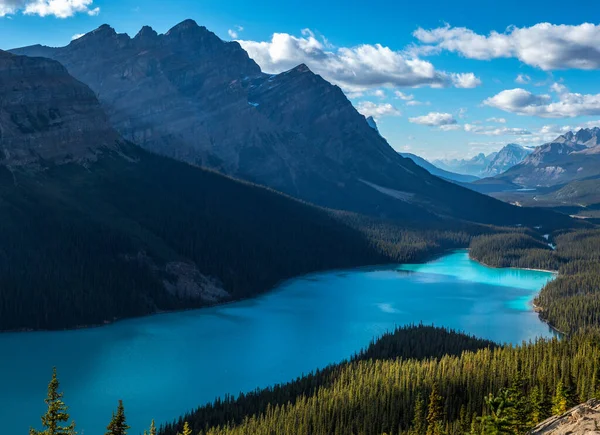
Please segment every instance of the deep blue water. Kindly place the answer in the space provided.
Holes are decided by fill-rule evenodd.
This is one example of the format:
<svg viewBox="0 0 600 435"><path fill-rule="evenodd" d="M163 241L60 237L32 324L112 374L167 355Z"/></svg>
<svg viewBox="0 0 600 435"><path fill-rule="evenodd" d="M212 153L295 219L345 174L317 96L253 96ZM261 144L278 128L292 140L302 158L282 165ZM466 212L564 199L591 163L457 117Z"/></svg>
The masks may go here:
<svg viewBox="0 0 600 435"><path fill-rule="evenodd" d="M515 343L553 334L531 309L532 298L553 275L547 272L488 268L470 260L466 251L458 251L426 264L331 272L303 277L285 283L276 290L256 299L212 308L128 320L104 327L73 331L0 334L0 419L6 435L25 435L30 425L38 427L52 365L58 368L66 401L82 435L102 435L118 399L123 399L133 435L140 433L153 417L158 423L172 419L190 409L227 393L236 393L287 381L309 371L346 358L368 344L371 339L398 325L421 322L451 327L501 342Z"/></svg>

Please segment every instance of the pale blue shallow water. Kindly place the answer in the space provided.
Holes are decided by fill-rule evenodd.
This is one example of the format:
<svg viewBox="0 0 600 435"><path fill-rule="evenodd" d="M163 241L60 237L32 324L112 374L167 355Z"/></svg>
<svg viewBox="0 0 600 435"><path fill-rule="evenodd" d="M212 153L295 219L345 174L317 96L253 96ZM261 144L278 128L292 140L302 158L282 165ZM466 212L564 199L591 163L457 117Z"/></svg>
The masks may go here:
<svg viewBox="0 0 600 435"><path fill-rule="evenodd" d="M466 251L458 251L426 264L331 272L303 277L285 283L276 290L256 299L213 308L127 320L106 327L74 331L0 334L0 419L6 435L26 435L29 425L39 426L39 416L45 410L43 401L52 366L57 366L67 403L82 435L102 435L118 399L123 399L133 435L140 433L153 417L158 422L168 421L190 409L227 393L236 393L287 381L309 371L346 358L368 344L371 339L396 326L421 322L454 328L497 341L517 343L541 336L548 337L553 334L531 309L532 297L554 276L547 272L488 268L470 260Z"/></svg>

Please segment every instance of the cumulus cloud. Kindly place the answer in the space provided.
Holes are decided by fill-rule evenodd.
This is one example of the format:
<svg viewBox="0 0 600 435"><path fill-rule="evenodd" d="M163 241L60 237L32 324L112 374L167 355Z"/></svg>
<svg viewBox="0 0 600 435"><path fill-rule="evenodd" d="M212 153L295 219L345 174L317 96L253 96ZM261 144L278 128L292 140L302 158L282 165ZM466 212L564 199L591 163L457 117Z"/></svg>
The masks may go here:
<svg viewBox="0 0 600 435"><path fill-rule="evenodd" d="M554 99L549 95L536 95L526 90L519 88L509 90L505 90L494 96L486 99L483 104L508 112L545 118L565 118L581 116L591 116L600 115L600 94L589 94L571 93L564 85L558 84L554 84L551 89L558 94Z"/></svg>
<svg viewBox="0 0 600 435"><path fill-rule="evenodd" d="M507 122L505 118L492 117L485 120L488 122L493 122L497 123L506 124L506 122Z"/></svg>
<svg viewBox="0 0 600 435"><path fill-rule="evenodd" d="M521 84L527 84L531 82L531 78L527 75L522 74L518 74L515 80L516 83Z"/></svg>
<svg viewBox="0 0 600 435"><path fill-rule="evenodd" d="M367 117L372 116L375 118L386 116L400 116L401 112L392 105L388 103L382 103L380 104L368 101L363 101L357 104L357 110L362 114Z"/></svg>
<svg viewBox="0 0 600 435"><path fill-rule="evenodd" d="M556 25L548 23L540 23L530 27L510 27L503 33L493 31L487 35L479 34L468 28L446 26L429 30L419 28L413 34L423 45L415 49L416 53L431 54L444 50L458 53L468 58L483 60L514 57L527 64L544 70L577 69L591 70L600 69L600 25L585 23L578 25Z"/></svg>
<svg viewBox="0 0 600 435"><path fill-rule="evenodd" d="M413 117L409 118L409 122L422 125L431 126L437 126L437 127L457 124L457 122L453 115L449 113L431 112L426 115L421 116L417 117Z"/></svg>
<svg viewBox="0 0 600 435"><path fill-rule="evenodd" d="M380 44L371 45L365 44L353 47L332 47L323 36L318 38L310 29L304 29L300 37L284 33L275 33L269 41L238 41L265 72L278 73L288 70L303 62L313 71L348 91L358 92L381 87L416 87L420 86L441 87L451 86L464 87L476 86L481 81L471 73L449 73L437 70L431 63L400 51L395 51Z"/></svg>
<svg viewBox="0 0 600 435"><path fill-rule="evenodd" d="M42 17L49 16L54 16L58 18L67 18L79 13L85 13L89 15L97 15L100 11L100 7L93 7L93 0L0 0L0 17L8 15L12 15L20 12L27 15L37 15Z"/></svg>
<svg viewBox="0 0 600 435"><path fill-rule="evenodd" d="M459 73L457 74L451 74L452 80L455 87L460 88L474 88L481 85L482 81L472 73Z"/></svg>

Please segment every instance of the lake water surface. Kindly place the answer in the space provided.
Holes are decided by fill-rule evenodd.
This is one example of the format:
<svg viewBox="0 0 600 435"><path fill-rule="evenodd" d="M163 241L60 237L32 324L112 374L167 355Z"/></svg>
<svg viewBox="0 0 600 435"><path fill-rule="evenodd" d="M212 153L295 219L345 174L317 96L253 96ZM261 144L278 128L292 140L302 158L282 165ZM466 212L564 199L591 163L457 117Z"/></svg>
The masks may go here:
<svg viewBox="0 0 600 435"><path fill-rule="evenodd" d="M487 268L468 259L467 251L457 251L429 263L332 272L307 276L286 282L274 291L255 299L212 308L127 320L106 327L74 331L0 334L0 418L5 435L25 435L30 425L39 426L39 417L45 410L44 398L52 367L57 366L66 401L82 435L102 435L118 400L123 398L132 435L142 432L153 417L158 423L170 420L190 409L227 393L236 393L287 381L317 368L345 359L369 343L371 339L396 326L421 322L454 328L497 341L516 343L542 336L547 338L553 334L531 309L531 299L553 277L552 273L524 270Z"/></svg>

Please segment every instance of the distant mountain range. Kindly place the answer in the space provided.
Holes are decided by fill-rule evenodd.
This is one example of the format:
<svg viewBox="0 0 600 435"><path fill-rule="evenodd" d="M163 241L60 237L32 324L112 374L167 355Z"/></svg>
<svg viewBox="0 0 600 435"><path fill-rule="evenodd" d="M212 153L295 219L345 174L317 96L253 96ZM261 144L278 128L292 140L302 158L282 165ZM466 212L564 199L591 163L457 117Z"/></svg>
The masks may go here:
<svg viewBox="0 0 600 435"><path fill-rule="evenodd" d="M467 175L459 174L444 170L439 168L425 159L421 157L414 154L408 153L399 153L404 157L410 159L418 165L427 170L431 174L447 180L455 182L468 183L473 182L479 179L478 177L471 175Z"/></svg>
<svg viewBox="0 0 600 435"><path fill-rule="evenodd" d="M550 142L538 147L519 164L499 175L495 178L503 181L530 188L556 186L574 181L600 177L600 128L596 127L567 133Z"/></svg>
<svg viewBox="0 0 600 435"><path fill-rule="evenodd" d="M481 153L469 159L440 159L433 161L433 164L442 169L461 174L471 175L480 178L491 177L502 173L514 166L518 164L533 151L532 150L517 144L508 144L499 151L491 153L487 155Z"/></svg>
<svg viewBox="0 0 600 435"><path fill-rule="evenodd" d="M355 109L342 91L302 65L278 75L264 74L237 42L224 42L213 33L188 19L161 35L144 26L135 37L117 33L106 24L59 49L38 45L12 50L16 54L52 58L62 63L75 78L88 85L97 95L112 125L123 137L151 151L261 184L319 205L384 217L419 222L444 220L450 218L497 224L538 224L543 217L537 211L521 210L435 177L408 159L401 157Z"/></svg>

